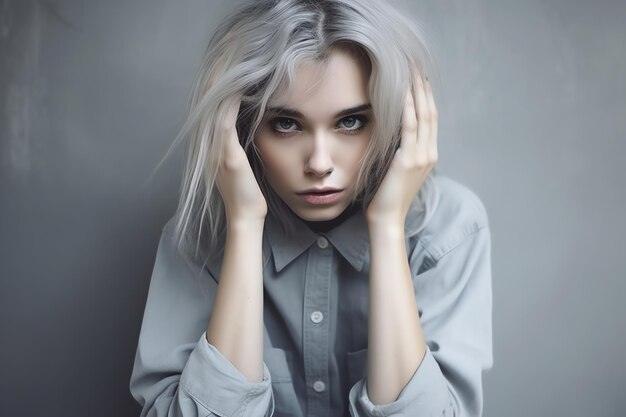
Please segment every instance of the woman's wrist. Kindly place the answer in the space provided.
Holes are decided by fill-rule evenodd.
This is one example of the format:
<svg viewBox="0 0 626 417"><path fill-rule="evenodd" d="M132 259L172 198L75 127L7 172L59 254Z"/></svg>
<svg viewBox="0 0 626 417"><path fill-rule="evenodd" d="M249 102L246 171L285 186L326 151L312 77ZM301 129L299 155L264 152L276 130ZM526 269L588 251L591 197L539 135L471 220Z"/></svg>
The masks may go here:
<svg viewBox="0 0 626 417"><path fill-rule="evenodd" d="M370 231L370 232L381 233L389 233L393 234L404 233L404 222L403 222L396 218L392 219L388 219L379 217L376 218L368 217L366 222Z"/></svg>
<svg viewBox="0 0 626 417"><path fill-rule="evenodd" d="M256 229L263 229L265 220L265 217L253 216L249 217L239 216L231 218L227 217L227 230L244 231L248 231Z"/></svg>

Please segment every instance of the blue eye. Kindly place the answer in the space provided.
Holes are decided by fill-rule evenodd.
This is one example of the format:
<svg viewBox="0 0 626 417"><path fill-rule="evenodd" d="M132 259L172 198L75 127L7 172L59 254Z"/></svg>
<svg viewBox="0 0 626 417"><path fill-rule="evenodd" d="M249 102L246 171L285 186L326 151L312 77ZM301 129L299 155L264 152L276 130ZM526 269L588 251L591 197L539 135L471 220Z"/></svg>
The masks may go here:
<svg viewBox="0 0 626 417"><path fill-rule="evenodd" d="M296 125L293 119L286 118L282 117L277 117L270 121L270 125L275 132L282 133L289 133L295 131L288 128Z"/></svg>
<svg viewBox="0 0 626 417"><path fill-rule="evenodd" d="M368 121L366 117L362 116L354 115L356 116L347 116L340 121L345 125L347 131L354 133L359 131L366 125Z"/></svg>

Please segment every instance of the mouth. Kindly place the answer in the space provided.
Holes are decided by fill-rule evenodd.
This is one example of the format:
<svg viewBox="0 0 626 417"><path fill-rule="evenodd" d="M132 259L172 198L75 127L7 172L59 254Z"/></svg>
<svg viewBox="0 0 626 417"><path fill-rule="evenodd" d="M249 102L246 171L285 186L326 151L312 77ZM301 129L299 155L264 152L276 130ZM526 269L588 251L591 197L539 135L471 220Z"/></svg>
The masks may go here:
<svg viewBox="0 0 626 417"><path fill-rule="evenodd" d="M337 193L341 191L342 190L333 190L331 191L317 192L313 192L301 193L301 195L328 195Z"/></svg>
<svg viewBox="0 0 626 417"><path fill-rule="evenodd" d="M343 193L343 190L330 190L332 191L319 192L315 192L301 193L297 194L306 202L313 205L330 205L335 203L339 201Z"/></svg>
<svg viewBox="0 0 626 417"><path fill-rule="evenodd" d="M327 195L341 192L344 190L340 189L334 189L328 188L330 189L318 190L313 190L313 189L302 192L299 192L295 194L302 195Z"/></svg>

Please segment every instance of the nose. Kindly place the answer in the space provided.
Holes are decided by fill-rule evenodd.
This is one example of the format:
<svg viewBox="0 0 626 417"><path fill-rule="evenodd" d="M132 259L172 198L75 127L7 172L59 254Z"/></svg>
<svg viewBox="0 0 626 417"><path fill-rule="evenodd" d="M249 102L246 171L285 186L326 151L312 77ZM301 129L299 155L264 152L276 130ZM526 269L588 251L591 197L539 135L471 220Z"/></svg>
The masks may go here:
<svg viewBox="0 0 626 417"><path fill-rule="evenodd" d="M334 170L334 166L330 150L331 145L329 139L322 134L317 134L313 140L313 146L305 164L305 173L319 177L323 177Z"/></svg>

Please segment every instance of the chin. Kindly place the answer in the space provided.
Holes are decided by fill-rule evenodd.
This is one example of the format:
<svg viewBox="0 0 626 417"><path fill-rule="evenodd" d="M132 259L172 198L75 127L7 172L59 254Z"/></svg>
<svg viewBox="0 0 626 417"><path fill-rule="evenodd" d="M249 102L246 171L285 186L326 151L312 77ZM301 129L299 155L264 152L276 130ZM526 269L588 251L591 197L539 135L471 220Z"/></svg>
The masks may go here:
<svg viewBox="0 0 626 417"><path fill-rule="evenodd" d="M304 208L300 208L297 210L291 209L295 214L302 219L308 221L325 221L332 220L338 217L343 211L345 207L338 204L334 206L314 208L316 207Z"/></svg>

